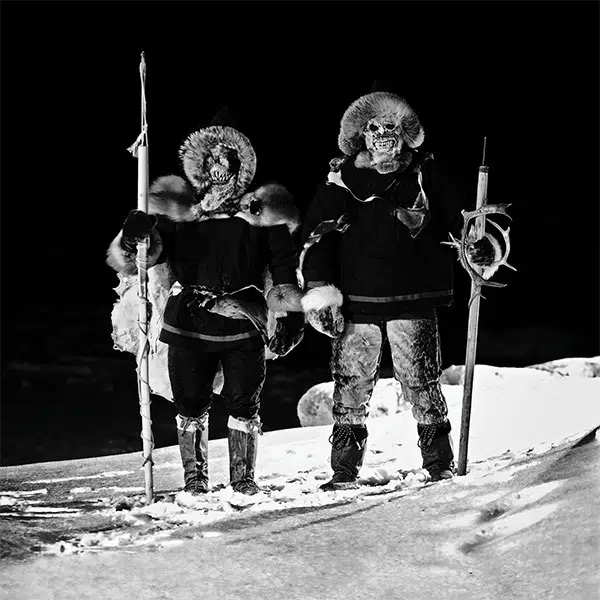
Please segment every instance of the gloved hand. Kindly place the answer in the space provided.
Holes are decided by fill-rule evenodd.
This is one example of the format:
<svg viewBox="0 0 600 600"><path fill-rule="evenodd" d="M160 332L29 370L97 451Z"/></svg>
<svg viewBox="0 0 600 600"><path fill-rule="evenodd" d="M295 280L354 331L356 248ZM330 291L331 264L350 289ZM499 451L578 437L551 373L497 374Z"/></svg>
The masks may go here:
<svg viewBox="0 0 600 600"><path fill-rule="evenodd" d="M340 307L334 305L325 307L317 310L308 310L306 313L306 320L318 332L333 338L339 337L343 332L345 328L345 320L341 312Z"/></svg>
<svg viewBox="0 0 600 600"><path fill-rule="evenodd" d="M157 220L156 216L140 210L131 210L124 222L122 229L121 246L126 250L131 251L135 251L137 242L144 239L151 231L156 224Z"/></svg>
<svg viewBox="0 0 600 600"><path fill-rule="evenodd" d="M302 340L304 336L304 314L301 312L290 312L285 316L276 318L276 327L273 335L269 340L268 345L268 349L275 354L281 357L286 355L298 345Z"/></svg>
<svg viewBox="0 0 600 600"><path fill-rule="evenodd" d="M467 244L466 249L469 261L474 265L481 267L487 267L491 265L496 258L496 249L494 245L487 237L484 237L479 240Z"/></svg>

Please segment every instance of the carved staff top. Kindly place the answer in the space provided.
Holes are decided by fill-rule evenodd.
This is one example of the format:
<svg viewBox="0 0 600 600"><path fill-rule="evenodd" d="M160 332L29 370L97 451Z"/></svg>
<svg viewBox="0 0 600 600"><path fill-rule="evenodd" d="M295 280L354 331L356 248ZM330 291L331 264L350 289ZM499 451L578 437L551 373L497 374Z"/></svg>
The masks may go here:
<svg viewBox="0 0 600 600"><path fill-rule="evenodd" d="M479 176L476 209L472 211L461 210L464 222L459 241L450 233L450 241L441 243L457 248L458 254L458 260L469 275L474 285L470 304L477 295L481 296L481 288L485 286L499 288L505 287L506 284L489 280L497 271L501 265L516 271L507 261L510 251L510 228L503 229L499 224L489 218L489 215L498 214L511 218L506 211L510 204L487 204L487 183L489 167L485 165L487 138L484 138L483 157L482 164L479 168ZM492 264L486 267L480 267L473 264L469 258L468 249L473 242L486 237L494 249L495 256ZM486 230L486 224L490 224L501 236L502 243L491 233Z"/></svg>

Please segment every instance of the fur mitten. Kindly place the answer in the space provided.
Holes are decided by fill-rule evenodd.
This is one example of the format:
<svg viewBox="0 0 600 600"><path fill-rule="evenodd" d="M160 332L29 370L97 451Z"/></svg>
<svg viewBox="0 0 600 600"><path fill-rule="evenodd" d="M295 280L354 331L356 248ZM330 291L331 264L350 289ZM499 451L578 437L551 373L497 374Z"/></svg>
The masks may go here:
<svg viewBox="0 0 600 600"><path fill-rule="evenodd" d="M317 331L332 338L338 337L343 333L345 326L345 321L341 311L341 307L343 303L343 297L340 291L334 285L322 285L311 289L306 293L302 299L302 304L306 317L307 322Z"/></svg>
<svg viewBox="0 0 600 600"><path fill-rule="evenodd" d="M468 244L466 248L469 261L473 264L482 267L489 267L494 261L496 257L496 250L494 244L486 237Z"/></svg>
<svg viewBox="0 0 600 600"><path fill-rule="evenodd" d="M121 247L125 250L130 251L134 251L138 240L143 240L151 231L156 224L157 220L156 216L140 210L131 210L125 220L122 228Z"/></svg>
<svg viewBox="0 0 600 600"><path fill-rule="evenodd" d="M295 348L302 340L304 336L304 314L300 312L290 312L285 316L277 317L275 331L268 343L268 348L271 352L279 357L285 356Z"/></svg>

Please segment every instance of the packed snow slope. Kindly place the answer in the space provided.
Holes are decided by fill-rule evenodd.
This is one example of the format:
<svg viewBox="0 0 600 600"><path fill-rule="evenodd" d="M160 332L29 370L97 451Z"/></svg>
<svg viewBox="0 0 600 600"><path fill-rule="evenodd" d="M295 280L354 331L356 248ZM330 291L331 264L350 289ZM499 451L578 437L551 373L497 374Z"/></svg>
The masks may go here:
<svg viewBox="0 0 600 600"><path fill-rule="evenodd" d="M154 451L155 502L147 507L143 501L144 480L140 454L0 468L1 597L9 599L214 598L452 598L479 599L530 598L587 599L600 598L599 503L600 448L594 432L600 424L600 377L561 376L552 371L477 366L473 396L468 475L443 483L423 484L415 423L409 411L370 420L369 452L361 474L363 486L356 490L320 492L317 486L329 476L329 425L270 432L261 437L257 473L264 492L250 498L233 493L227 485L227 440L210 441L211 493L197 499L176 493L182 480L177 447ZM457 448L463 386L444 385Z"/></svg>

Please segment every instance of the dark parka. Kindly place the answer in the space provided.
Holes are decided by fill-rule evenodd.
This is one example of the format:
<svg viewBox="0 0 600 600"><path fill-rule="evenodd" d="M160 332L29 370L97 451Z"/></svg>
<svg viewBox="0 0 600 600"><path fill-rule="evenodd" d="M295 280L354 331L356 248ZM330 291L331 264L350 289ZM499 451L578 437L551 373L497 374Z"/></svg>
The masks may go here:
<svg viewBox="0 0 600 600"><path fill-rule="evenodd" d="M462 223L461 209L465 208L464 197L437 171L435 162L414 152L412 163L402 172L380 174L374 170L356 167L352 158L345 159L334 179L337 183L328 181L320 184L304 221L302 240L304 244L318 224L326 220L335 220L345 213L350 225L344 233L334 231L323 236L320 241L308 249L304 258L303 275L308 288L324 282L335 285L343 293L345 317L354 322L372 322L428 314L434 307L451 305L453 292L453 264L456 259L455 251L440 242L448 241L450 231L456 236L460 234ZM394 208L411 208L420 190L419 180L428 200L429 208L425 226L415 235L393 214ZM373 195L378 196L370 202L361 201Z"/></svg>
<svg viewBox="0 0 600 600"><path fill-rule="evenodd" d="M211 312L199 305L194 290L198 286L213 291L225 293L252 286L245 295L246 299L260 301L262 296L266 269L270 270L274 286L282 284L296 284L295 268L297 259L296 247L287 226L283 224L269 227L255 227L239 217L179 223L162 216L157 225L163 245L163 252L158 262L168 259L171 270L183 289L181 293L169 297L165 310L163 326L160 337L163 342L180 347L217 346L222 350L229 344L248 338L256 338L257 345L263 345L259 332L249 320L228 318Z"/></svg>

